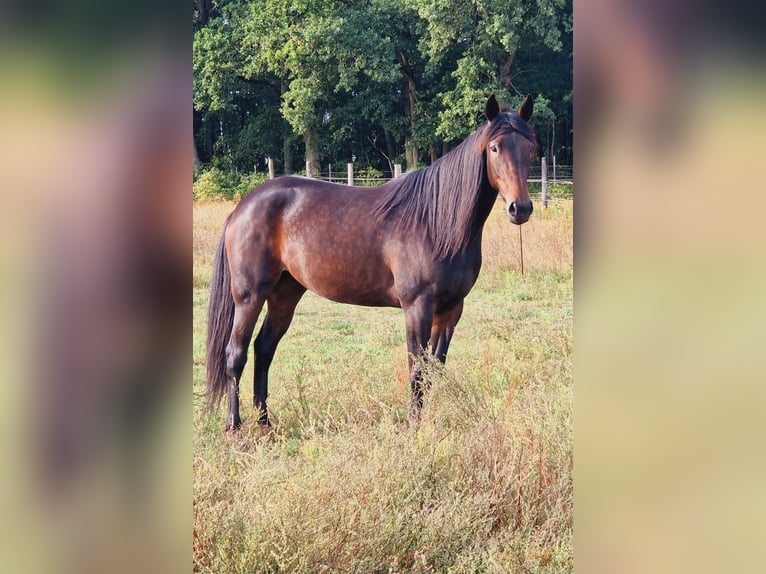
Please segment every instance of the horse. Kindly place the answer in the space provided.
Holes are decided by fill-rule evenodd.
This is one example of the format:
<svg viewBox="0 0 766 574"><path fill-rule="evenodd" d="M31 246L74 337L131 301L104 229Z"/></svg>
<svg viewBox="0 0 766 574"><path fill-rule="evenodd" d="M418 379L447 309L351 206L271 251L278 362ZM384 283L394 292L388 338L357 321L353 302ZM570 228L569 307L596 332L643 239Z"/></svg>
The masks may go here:
<svg viewBox="0 0 766 574"><path fill-rule="evenodd" d="M254 406L259 425L270 425L267 407L268 372L279 343L291 324L297 304L307 289L331 301L365 306L402 308L405 321L411 395L410 418L416 422L423 404L422 358L428 353L444 364L453 334L463 311L464 299L478 278L482 262L482 230L499 194L503 197L510 222L520 225L528 221L533 209L526 185L530 164L539 144L529 122L534 104L529 94L516 111L502 111L494 93L484 104L487 122L460 144L432 164L373 188L352 187L289 175L270 180L251 191L229 215L215 255L210 290L207 338L207 392L211 408L227 393L226 431L240 428L239 381L247 360L248 346L264 303L268 311L254 342Z"/></svg>

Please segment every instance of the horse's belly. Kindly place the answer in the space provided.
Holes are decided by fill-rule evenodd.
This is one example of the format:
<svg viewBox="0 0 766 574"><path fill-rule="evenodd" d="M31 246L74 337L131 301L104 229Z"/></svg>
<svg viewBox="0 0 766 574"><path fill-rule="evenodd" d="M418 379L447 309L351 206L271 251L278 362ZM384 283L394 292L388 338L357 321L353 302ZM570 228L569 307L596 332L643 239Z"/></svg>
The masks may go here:
<svg viewBox="0 0 766 574"><path fill-rule="evenodd" d="M395 293L393 276L390 270L379 257L372 256L368 253L345 254L330 250L324 253L315 253L315 249L307 248L283 257L283 262L288 272L307 289L327 299L342 303L369 306L399 306L399 301Z"/></svg>
<svg viewBox="0 0 766 574"><path fill-rule="evenodd" d="M357 289L345 290L333 288L325 290L321 288L311 290L325 298L340 303L376 307L400 307L398 299L394 297L387 291L372 289Z"/></svg>
<svg viewBox="0 0 766 574"><path fill-rule="evenodd" d="M304 273L295 278L309 290L327 299L341 303L378 307L399 307L399 302L393 291L393 285L386 282L377 282L373 283L360 281L354 278L353 273L343 273L330 277L320 273Z"/></svg>

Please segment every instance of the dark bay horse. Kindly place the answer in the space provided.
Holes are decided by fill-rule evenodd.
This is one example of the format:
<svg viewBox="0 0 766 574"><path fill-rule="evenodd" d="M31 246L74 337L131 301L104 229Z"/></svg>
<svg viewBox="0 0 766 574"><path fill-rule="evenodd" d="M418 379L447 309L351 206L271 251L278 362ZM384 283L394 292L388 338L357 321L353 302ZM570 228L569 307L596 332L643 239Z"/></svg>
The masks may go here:
<svg viewBox="0 0 766 574"><path fill-rule="evenodd" d="M268 371L279 341L289 328L297 304L307 289L336 302L377 307L400 307L404 311L411 386L411 417L417 420L422 403L422 376L417 358L428 351L443 363L456 325L461 317L464 301L480 272L482 231L498 193L504 198L511 223L520 224L527 222L533 210L526 184L530 163L537 146L536 135L527 122L532 114L533 102L529 95L516 112L502 112L494 94L484 106L488 123L432 165L407 174L376 188L356 188L299 177L280 177L255 188L229 216L215 257L209 299L207 345L207 391L212 406L228 395L226 430L239 428L239 383L247 358L247 349L262 307L267 303L267 314L254 343L255 360L254 403L261 424L269 425L267 407Z"/></svg>

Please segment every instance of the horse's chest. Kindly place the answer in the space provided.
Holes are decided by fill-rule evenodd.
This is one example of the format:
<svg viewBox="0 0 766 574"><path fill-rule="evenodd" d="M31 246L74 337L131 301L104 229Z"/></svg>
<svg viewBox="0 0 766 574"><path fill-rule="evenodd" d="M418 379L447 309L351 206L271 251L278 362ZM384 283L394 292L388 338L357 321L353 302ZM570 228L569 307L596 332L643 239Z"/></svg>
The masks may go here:
<svg viewBox="0 0 766 574"><path fill-rule="evenodd" d="M434 294L437 299L455 299L465 297L474 285L478 276L478 266L470 265L462 265L460 266L446 266L440 269L433 284L434 290Z"/></svg>

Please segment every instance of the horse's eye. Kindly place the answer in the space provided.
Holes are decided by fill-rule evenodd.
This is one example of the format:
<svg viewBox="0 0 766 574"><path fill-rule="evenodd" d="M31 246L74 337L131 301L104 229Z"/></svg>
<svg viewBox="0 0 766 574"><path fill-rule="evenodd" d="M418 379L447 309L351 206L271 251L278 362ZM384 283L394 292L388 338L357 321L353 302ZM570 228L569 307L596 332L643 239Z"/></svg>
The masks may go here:
<svg viewBox="0 0 766 574"><path fill-rule="evenodd" d="M497 153L497 146L491 144L490 149L493 153Z"/></svg>

